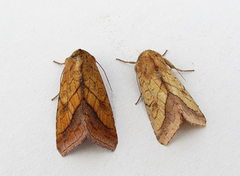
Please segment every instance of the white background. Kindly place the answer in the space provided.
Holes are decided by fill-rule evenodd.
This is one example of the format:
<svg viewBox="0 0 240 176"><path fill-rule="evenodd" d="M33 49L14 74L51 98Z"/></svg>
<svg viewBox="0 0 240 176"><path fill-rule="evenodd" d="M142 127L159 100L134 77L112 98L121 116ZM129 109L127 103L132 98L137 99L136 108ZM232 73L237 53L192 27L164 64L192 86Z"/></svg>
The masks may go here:
<svg viewBox="0 0 240 176"><path fill-rule="evenodd" d="M235 0L170 0L123 0L119 1L107 0L93 0L83 1L75 0L61 1L11 0L5 1L1 0L0 5L0 109L0 175L133 175L139 176L150 175L240 175L240 168L240 76L240 0ZM75 150L65 157L60 156L56 148L56 142L55 132L57 101L50 101L59 91L61 73L64 67L53 63L53 59L61 63L78 48L86 50L104 67L114 92L111 92L104 76L103 77L112 107L119 140L119 144L114 152L100 147L90 141L86 141ZM195 100L206 117L208 125L204 128L183 124L167 147L158 143L153 131L142 99L137 106L134 105L140 94L133 65L119 62L114 59L119 58L125 60L136 61L140 53L147 49L151 49L161 53L168 49L165 57L177 67L184 69L195 69L194 73L182 73L186 81L176 74Z"/></svg>

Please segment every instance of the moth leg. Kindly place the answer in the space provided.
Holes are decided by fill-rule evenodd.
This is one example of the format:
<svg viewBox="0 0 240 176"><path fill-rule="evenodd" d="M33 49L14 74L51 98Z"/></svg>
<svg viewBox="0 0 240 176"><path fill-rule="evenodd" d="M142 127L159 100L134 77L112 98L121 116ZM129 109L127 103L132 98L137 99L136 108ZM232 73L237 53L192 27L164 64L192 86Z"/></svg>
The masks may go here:
<svg viewBox="0 0 240 176"><path fill-rule="evenodd" d="M191 72L195 70L183 70L175 67L171 62L164 58L163 58L166 64L172 69L174 69L178 71L185 72ZM165 51L164 55L166 53Z"/></svg>
<svg viewBox="0 0 240 176"><path fill-rule="evenodd" d="M183 72L191 72L195 70L184 70L176 68L171 62L164 58L163 58L165 62L171 69L175 69L180 75L182 77L185 81L185 79L180 72L180 71ZM166 52L165 51L165 53L166 53Z"/></svg>
<svg viewBox="0 0 240 176"><path fill-rule="evenodd" d="M142 92L141 92L139 97L136 103L135 104L136 106L142 97Z"/></svg>
<svg viewBox="0 0 240 176"><path fill-rule="evenodd" d="M130 61L126 61L116 58L116 60L120 61L125 63L136 64L136 62Z"/></svg>
<svg viewBox="0 0 240 176"><path fill-rule="evenodd" d="M60 63L56 61L52 61L55 63L60 65L64 65L66 63Z"/></svg>
<svg viewBox="0 0 240 176"><path fill-rule="evenodd" d="M164 56L166 54L168 50L166 50L162 56Z"/></svg>
<svg viewBox="0 0 240 176"><path fill-rule="evenodd" d="M51 101L55 100L59 95L61 93L58 93L55 97L51 99Z"/></svg>

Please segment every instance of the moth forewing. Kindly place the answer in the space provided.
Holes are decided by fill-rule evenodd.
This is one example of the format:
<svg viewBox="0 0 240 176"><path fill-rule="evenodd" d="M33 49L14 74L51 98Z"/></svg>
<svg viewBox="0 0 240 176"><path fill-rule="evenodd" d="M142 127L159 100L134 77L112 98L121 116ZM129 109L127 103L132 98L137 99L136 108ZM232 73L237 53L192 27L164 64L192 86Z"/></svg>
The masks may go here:
<svg viewBox="0 0 240 176"><path fill-rule="evenodd" d="M61 155L64 156L82 143L85 138L87 138L101 146L114 151L118 142L116 130L114 122L113 115L106 91L100 74L97 67L95 58L86 51L79 49L74 52L70 57L66 59L60 89L58 105L57 116L56 134L57 136L57 148Z"/></svg>
<svg viewBox="0 0 240 176"><path fill-rule="evenodd" d="M140 54L137 61L135 66L135 70L139 79L139 82L146 107L153 129L158 140L162 144L167 145L170 141L176 132L179 128L184 119L194 125L206 126L206 120L203 114L193 99L182 84L171 70L170 68L173 68L179 71L185 71L176 68L173 64L162 57L162 55L154 51L150 50L146 50ZM132 61L127 63L133 63Z"/></svg>

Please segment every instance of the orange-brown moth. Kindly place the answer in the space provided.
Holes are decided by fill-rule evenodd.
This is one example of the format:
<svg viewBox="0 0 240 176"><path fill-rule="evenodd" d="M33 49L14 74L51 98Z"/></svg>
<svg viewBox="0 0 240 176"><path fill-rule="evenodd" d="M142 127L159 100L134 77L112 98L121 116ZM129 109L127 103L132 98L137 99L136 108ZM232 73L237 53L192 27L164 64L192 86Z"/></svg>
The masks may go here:
<svg viewBox="0 0 240 176"><path fill-rule="evenodd" d="M184 119L190 123L196 125L202 126L206 126L206 120L203 114L196 103L182 84L179 80L171 70L173 68L179 71L188 71L178 69L160 54L151 50L147 50L142 52L138 58L137 62L130 62L122 61L128 63L135 63L135 70L139 79L139 83L141 88L141 91L152 126L156 136L159 142L164 145L168 145L171 140L180 126ZM117 59L121 61L123 60Z"/></svg>
<svg viewBox="0 0 240 176"><path fill-rule="evenodd" d="M107 94L101 76L97 67L95 58L86 51L79 49L74 52L70 57L65 60L65 69L64 67L60 89L57 112L56 133L57 148L61 155L64 156L81 144L86 138L105 148L109 149L113 151L117 147L118 140L113 115Z"/></svg>

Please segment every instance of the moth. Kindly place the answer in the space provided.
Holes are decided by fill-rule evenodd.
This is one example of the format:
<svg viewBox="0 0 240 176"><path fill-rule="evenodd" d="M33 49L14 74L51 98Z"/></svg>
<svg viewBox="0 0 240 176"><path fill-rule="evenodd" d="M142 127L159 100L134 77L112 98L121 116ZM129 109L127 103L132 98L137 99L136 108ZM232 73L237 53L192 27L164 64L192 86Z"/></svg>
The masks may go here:
<svg viewBox="0 0 240 176"><path fill-rule="evenodd" d="M95 58L86 51L80 49L75 51L72 55L65 60L65 66L62 75L62 79L60 89L57 112L56 131L56 138L57 148L61 155L65 156L83 142L86 138L94 142L98 145L111 150L114 151L117 145L118 141L112 110L109 101L101 76L97 67Z"/></svg>
<svg viewBox="0 0 240 176"><path fill-rule="evenodd" d="M154 51L150 50L145 50L147 51L142 52L138 58L137 62L129 62L118 59L123 62L135 64L135 70L138 77L141 90L141 95L143 96L147 111L155 134L157 139L161 144L166 145L170 142L173 137L183 121L184 119L191 124L196 125L202 126L206 126L206 120L203 114L196 103L182 84L172 71L171 69L175 69L178 71L194 71L192 70L181 70L175 67L171 62L166 59L162 55Z"/></svg>

